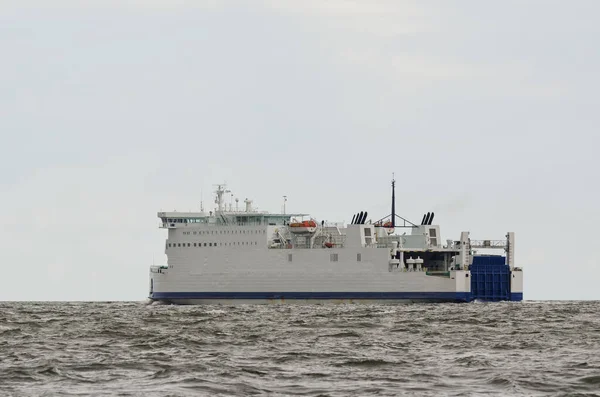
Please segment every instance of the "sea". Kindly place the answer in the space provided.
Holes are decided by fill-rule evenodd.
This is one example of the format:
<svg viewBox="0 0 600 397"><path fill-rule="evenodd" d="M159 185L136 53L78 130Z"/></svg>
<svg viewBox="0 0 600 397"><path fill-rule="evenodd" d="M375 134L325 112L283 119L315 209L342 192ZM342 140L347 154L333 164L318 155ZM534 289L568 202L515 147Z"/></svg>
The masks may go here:
<svg viewBox="0 0 600 397"><path fill-rule="evenodd" d="M525 301L521 302L375 305L347 304L203 306L158 305L147 302L0 302L0 396L6 396L414 396L468 396L487 395L510 396L600 396L600 301Z"/></svg>

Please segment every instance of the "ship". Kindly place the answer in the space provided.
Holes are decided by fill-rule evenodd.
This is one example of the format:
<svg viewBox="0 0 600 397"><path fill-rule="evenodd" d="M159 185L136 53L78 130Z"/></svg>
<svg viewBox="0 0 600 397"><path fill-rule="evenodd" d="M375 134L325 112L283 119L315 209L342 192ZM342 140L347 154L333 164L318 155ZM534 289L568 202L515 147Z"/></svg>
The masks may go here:
<svg viewBox="0 0 600 397"><path fill-rule="evenodd" d="M500 240L474 240L466 230L456 239L441 240L440 226L434 223L435 212L423 213L420 223L414 223L395 213L395 180L391 180L391 213L375 221L369 218L367 211L356 211L349 224L320 221L301 213L286 213L284 196L283 210L278 213L257 210L250 199L245 199L243 208L239 208L239 199L225 203L225 194L230 193L225 184L215 186L215 209L205 213L202 203L199 212L158 212L159 227L168 231L165 243L166 264L150 266L149 299L171 304L304 303L394 303L427 302L517 301L523 300L523 269L515 264L515 233L510 231Z"/></svg>

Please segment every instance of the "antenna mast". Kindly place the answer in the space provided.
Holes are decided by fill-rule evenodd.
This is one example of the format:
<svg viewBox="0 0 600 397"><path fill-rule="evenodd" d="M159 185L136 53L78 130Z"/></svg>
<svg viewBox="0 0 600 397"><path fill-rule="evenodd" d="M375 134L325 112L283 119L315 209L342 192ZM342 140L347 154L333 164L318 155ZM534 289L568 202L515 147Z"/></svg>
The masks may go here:
<svg viewBox="0 0 600 397"><path fill-rule="evenodd" d="M395 211L395 181L394 174L393 172L392 181L392 200L391 215L392 221L391 219L392 227L393 229L395 226L395 216L396 218Z"/></svg>
<svg viewBox="0 0 600 397"><path fill-rule="evenodd" d="M215 202L218 206L218 212L223 212L223 208L224 202L223 195L224 193L228 193L232 192L230 190L226 190L226 185L224 184L221 184L217 185L217 190L215 191L217 198L216 196ZM225 211L226 209L226 203L225 205Z"/></svg>

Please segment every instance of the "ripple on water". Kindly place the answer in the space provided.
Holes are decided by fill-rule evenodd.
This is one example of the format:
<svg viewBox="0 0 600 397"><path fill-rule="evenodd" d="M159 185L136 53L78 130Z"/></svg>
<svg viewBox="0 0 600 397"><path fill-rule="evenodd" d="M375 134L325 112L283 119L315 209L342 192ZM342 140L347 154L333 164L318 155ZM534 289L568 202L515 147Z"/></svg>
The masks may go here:
<svg viewBox="0 0 600 397"><path fill-rule="evenodd" d="M471 395L475 394L526 395L536 394L595 395L600 389L600 335L600 302L530 302L497 304L325 305L220 306L180 306L139 303L0 303L0 395L30 395L57 394L114 395L324 395L331 396L376 394L381 395Z"/></svg>

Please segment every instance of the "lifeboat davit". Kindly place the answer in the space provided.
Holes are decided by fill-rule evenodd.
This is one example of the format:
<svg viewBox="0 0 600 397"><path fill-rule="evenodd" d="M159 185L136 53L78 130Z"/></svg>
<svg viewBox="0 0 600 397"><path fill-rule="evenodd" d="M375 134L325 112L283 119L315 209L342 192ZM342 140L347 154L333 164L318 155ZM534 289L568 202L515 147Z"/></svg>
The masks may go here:
<svg viewBox="0 0 600 397"><path fill-rule="evenodd" d="M316 231L317 225L315 221L313 220L310 220L306 221L296 222L292 222L289 224L289 228L290 232L295 233L313 233Z"/></svg>

